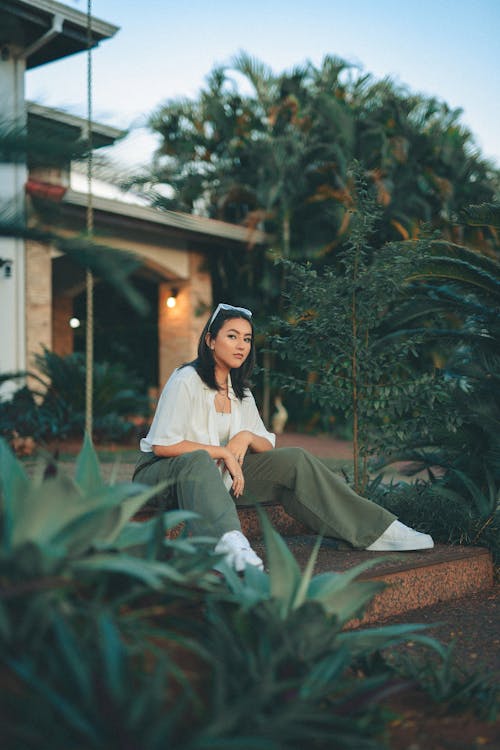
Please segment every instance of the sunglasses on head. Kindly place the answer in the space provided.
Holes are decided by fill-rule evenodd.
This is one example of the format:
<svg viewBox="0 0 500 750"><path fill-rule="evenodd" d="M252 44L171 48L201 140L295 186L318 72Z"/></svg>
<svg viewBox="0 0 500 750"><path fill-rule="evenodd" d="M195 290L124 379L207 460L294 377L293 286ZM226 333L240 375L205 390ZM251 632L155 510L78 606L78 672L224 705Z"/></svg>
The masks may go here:
<svg viewBox="0 0 500 750"><path fill-rule="evenodd" d="M234 311L239 313L248 318L252 318L252 312L246 308L238 307L230 305L223 303L219 303L212 316L209 323L208 329L210 329L213 322L221 310L226 311Z"/></svg>

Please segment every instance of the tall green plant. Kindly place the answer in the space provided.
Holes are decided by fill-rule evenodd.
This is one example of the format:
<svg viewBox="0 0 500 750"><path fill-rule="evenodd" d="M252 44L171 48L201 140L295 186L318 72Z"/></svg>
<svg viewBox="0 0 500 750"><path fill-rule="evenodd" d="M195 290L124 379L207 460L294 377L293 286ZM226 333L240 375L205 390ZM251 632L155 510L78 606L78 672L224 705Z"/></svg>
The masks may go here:
<svg viewBox="0 0 500 750"><path fill-rule="evenodd" d="M438 372L420 373L413 366L412 356L421 337L421 333L379 346L388 310L401 293L401 286L413 267L427 257L429 244L423 241L414 243L407 249L394 242L380 248L373 246L378 212L365 186L358 180L357 205L351 210L349 239L345 250L340 254L337 266L320 273L308 265L288 264L290 286L288 315L275 342L276 350L303 375L283 379L283 387L294 390L304 389L327 412L340 411L352 421L354 452L354 487L362 493L367 485L367 455L386 441L396 442L419 425L424 429L429 420L428 411L437 400L449 404L452 384L448 384ZM453 430L456 416L450 408L447 423Z"/></svg>
<svg viewBox="0 0 500 750"><path fill-rule="evenodd" d="M431 242L427 258L412 269L405 280L406 290L409 300L396 308L387 323L386 336L379 341L381 346L417 335L422 335L422 353L433 351L440 359L444 374L450 383L455 383L454 407L459 416L459 423L455 431L447 429L442 409L437 408L433 428L426 432L416 431L411 441L403 440L391 460L412 460L416 471L426 467L433 482L432 492L443 500L465 510L462 538L468 542L488 544L498 557L500 547L499 526L500 474L500 316L500 265L497 258L483 255L466 247L440 240ZM500 225L498 204L488 204L481 206L473 206L462 213L466 221L478 226L489 223L483 228L494 236ZM436 466L446 473L442 478L436 479Z"/></svg>

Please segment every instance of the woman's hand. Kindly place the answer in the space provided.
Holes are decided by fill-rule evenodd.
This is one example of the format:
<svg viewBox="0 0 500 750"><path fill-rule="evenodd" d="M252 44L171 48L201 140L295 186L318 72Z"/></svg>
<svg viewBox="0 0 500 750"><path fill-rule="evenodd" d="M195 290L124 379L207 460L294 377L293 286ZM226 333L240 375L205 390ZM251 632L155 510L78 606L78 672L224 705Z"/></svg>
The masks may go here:
<svg viewBox="0 0 500 750"><path fill-rule="evenodd" d="M233 479L232 488L231 487L233 493L236 498L240 497L243 493L245 483L242 468L236 458L230 450L225 450L222 459L219 459L225 464L225 468L231 475Z"/></svg>
<svg viewBox="0 0 500 750"><path fill-rule="evenodd" d="M249 430L242 430L229 440L226 446L236 459L241 467L242 465L246 454L252 441L253 435Z"/></svg>

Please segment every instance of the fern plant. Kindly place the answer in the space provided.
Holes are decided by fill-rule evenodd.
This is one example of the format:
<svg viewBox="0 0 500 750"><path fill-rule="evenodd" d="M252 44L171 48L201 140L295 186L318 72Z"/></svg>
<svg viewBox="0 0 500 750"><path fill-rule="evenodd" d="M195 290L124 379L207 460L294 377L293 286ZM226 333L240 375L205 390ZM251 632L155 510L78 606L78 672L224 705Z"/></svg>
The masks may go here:
<svg viewBox="0 0 500 750"><path fill-rule="evenodd" d="M36 372L6 373L0 377L0 382L29 375L39 387L25 388L15 393L11 401L0 402L0 433L7 437L15 432L20 435L30 435L37 440L60 439L82 433L84 427L86 362L84 354L76 353L62 357L45 348L43 353L35 356ZM139 378L130 375L120 363L96 362L94 366L94 437L104 439L121 439L130 434L133 426L127 417L134 415L146 415L149 410L148 400L144 393L145 389Z"/></svg>

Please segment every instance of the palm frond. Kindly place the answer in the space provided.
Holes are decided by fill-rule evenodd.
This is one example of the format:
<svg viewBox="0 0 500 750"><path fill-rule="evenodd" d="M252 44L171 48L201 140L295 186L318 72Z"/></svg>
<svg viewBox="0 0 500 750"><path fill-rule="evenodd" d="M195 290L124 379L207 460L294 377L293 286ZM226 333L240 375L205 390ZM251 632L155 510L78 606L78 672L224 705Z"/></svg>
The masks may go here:
<svg viewBox="0 0 500 750"><path fill-rule="evenodd" d="M408 275L406 279L407 282L426 280L447 279L468 285L476 290L489 295L500 303L500 266L484 256L480 256L482 260L477 263L457 257L438 256L420 265L418 269ZM491 268L486 268L484 261L491 261ZM476 255L470 251L472 256Z"/></svg>
<svg viewBox="0 0 500 750"><path fill-rule="evenodd" d="M257 58L242 50L231 60L231 64L232 68L247 77L253 86L262 104L268 104L270 100L270 87L276 81L276 76L270 67Z"/></svg>
<svg viewBox="0 0 500 750"><path fill-rule="evenodd" d="M467 224L471 226L491 226L496 228L500 228L500 202L495 202L493 203L484 203L476 205L471 205L461 211L460 216L465 222Z"/></svg>
<svg viewBox="0 0 500 750"><path fill-rule="evenodd" d="M500 275L500 263L496 260L479 252L462 245L444 240L432 240L429 244L429 251L432 256L437 257L444 257L468 263L483 270L488 273L498 276Z"/></svg>

